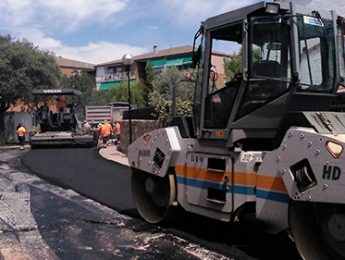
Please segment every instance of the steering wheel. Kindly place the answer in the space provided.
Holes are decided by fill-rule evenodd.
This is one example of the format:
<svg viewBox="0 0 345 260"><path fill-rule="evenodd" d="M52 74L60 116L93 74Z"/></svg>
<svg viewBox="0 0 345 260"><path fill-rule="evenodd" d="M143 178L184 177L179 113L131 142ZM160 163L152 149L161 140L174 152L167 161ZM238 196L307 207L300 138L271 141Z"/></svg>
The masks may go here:
<svg viewBox="0 0 345 260"><path fill-rule="evenodd" d="M242 81L243 76L242 72L237 72L239 73L235 73L232 80L235 81Z"/></svg>

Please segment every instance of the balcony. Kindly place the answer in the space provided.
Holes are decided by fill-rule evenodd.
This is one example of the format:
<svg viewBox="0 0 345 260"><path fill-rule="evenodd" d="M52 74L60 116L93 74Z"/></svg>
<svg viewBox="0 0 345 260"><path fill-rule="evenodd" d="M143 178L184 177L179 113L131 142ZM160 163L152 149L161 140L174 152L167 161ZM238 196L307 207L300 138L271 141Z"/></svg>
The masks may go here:
<svg viewBox="0 0 345 260"><path fill-rule="evenodd" d="M98 83L103 82L120 81L127 80L127 72L120 72L116 73L108 74L105 75L96 77L96 82ZM135 80L136 79L136 75L135 71L129 71L130 75L129 75L131 80Z"/></svg>

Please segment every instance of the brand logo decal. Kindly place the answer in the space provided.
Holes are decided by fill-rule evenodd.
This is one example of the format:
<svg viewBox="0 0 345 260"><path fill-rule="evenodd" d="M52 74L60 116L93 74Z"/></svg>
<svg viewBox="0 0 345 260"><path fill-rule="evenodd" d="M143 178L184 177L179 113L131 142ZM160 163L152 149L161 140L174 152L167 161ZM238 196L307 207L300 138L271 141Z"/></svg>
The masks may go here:
<svg viewBox="0 0 345 260"><path fill-rule="evenodd" d="M322 179L333 180L337 180L341 177L341 173L342 171L340 167L336 166L328 165L324 165L323 170Z"/></svg>

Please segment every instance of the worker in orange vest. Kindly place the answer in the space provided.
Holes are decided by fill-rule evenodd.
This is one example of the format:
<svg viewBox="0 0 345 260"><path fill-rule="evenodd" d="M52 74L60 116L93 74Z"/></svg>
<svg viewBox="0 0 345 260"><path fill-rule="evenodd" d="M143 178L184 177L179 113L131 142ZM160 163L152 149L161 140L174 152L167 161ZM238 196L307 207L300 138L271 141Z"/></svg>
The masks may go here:
<svg viewBox="0 0 345 260"><path fill-rule="evenodd" d="M103 124L100 128L100 138L102 138L103 143L103 147L107 147L108 139L109 141L112 131L112 127L110 123L106 120L105 120Z"/></svg>
<svg viewBox="0 0 345 260"><path fill-rule="evenodd" d="M119 122L117 120L115 123L114 129L114 133L116 140L115 144L119 144L120 142L121 126Z"/></svg>
<svg viewBox="0 0 345 260"><path fill-rule="evenodd" d="M16 134L17 132L17 136L20 144L20 149L22 150L24 149L25 139L25 134L26 130L23 125L19 123L17 127Z"/></svg>

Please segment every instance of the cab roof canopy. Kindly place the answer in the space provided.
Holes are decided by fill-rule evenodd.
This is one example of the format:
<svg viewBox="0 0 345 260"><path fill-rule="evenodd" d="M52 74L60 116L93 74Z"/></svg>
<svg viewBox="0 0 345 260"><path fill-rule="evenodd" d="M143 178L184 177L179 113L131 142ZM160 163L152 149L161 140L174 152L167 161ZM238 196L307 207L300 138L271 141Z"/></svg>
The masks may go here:
<svg viewBox="0 0 345 260"><path fill-rule="evenodd" d="M259 2L259 3L248 6L231 11L212 17L209 18L203 23L208 26L206 27L211 29L225 24L229 24L235 22L241 21L244 19L246 19L248 14L265 7L265 2Z"/></svg>
<svg viewBox="0 0 345 260"><path fill-rule="evenodd" d="M216 39L227 40L231 40L240 43L243 37L242 32L243 21L248 18L249 15L254 14L259 14L265 12L265 8L270 5L278 6L279 13L285 13L289 8L289 3L281 3L267 2L263 1L258 3L227 12L207 19L202 24L205 30L211 31L212 37ZM228 25L232 24L231 28L224 25Z"/></svg>
<svg viewBox="0 0 345 260"><path fill-rule="evenodd" d="M78 90L72 89L36 89L31 92L35 95L43 95L47 96L52 95L50 96L69 95L78 95L78 96L82 95L82 92Z"/></svg>

